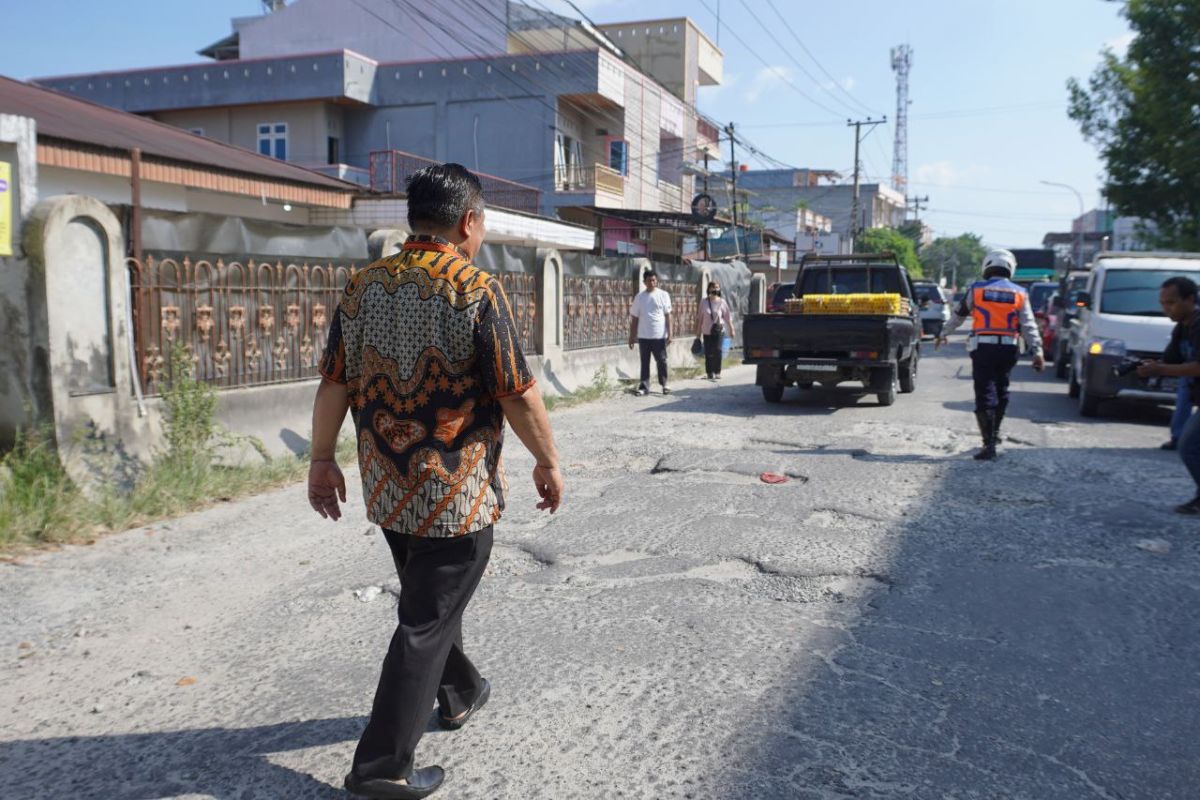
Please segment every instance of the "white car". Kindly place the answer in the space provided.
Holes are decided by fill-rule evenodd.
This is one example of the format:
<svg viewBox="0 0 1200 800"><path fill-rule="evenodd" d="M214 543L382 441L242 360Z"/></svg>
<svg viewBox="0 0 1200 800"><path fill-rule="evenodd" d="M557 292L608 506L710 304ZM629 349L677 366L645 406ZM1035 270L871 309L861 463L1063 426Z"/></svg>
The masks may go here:
<svg viewBox="0 0 1200 800"><path fill-rule="evenodd" d="M919 307L923 335L936 337L940 335L943 328L951 319L951 298L948 292L932 282L920 281L913 281L913 286L915 297Z"/></svg>
<svg viewBox="0 0 1200 800"><path fill-rule="evenodd" d="M1160 358L1168 343L1174 324L1161 309L1159 299L1161 284L1170 277L1184 276L1200 282L1200 254L1129 253L1109 252L1098 255L1088 279L1087 289L1075 298L1082 307L1071 329L1069 395L1077 400L1082 416L1097 416L1102 400L1118 398L1174 404L1178 378L1140 378L1132 371L1116 369L1146 358Z"/></svg>

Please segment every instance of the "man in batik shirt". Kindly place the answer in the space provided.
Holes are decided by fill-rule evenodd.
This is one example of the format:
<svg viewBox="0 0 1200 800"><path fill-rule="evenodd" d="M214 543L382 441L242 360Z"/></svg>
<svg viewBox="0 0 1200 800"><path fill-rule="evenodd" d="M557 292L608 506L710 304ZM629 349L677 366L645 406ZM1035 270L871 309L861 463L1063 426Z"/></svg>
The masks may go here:
<svg viewBox="0 0 1200 800"><path fill-rule="evenodd" d="M478 179L459 164L445 164L422 169L407 182L408 220L413 233L400 253L373 263L351 278L333 322L320 368L323 377L314 405L312 462L308 484L310 505L324 517L339 519L346 483L333 457L338 433L348 408L355 422L361 480L368 518L383 529L400 577L399 624L385 658L370 717L345 782L347 790L366 797L420 798L437 789L445 776L441 767L414 768L414 752L436 697L440 726L457 730L487 701L491 689L462 650L462 615L485 569L492 545L492 527L505 508L506 488L500 457L506 419L537 461L533 475L541 509L556 511L562 499L563 483L545 408L520 348L511 310L498 280L471 264L485 236L483 195Z"/></svg>

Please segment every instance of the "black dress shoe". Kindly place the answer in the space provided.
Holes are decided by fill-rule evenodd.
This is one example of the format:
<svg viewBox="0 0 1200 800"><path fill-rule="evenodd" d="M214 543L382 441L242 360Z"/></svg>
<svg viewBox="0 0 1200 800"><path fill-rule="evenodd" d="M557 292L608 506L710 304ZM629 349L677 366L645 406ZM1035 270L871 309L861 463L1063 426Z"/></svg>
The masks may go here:
<svg viewBox="0 0 1200 800"><path fill-rule="evenodd" d="M445 776L444 770L439 766L430 766L414 770L407 778L397 779L373 778L358 778L352 770L345 778L344 786L351 794L376 800L416 800L427 796L437 790L441 785Z"/></svg>
<svg viewBox="0 0 1200 800"><path fill-rule="evenodd" d="M1200 496L1188 502L1180 505L1174 508L1175 513L1186 515L1196 515L1200 514Z"/></svg>
<svg viewBox="0 0 1200 800"><path fill-rule="evenodd" d="M445 717L439 713L438 720L440 727L446 730L457 730L461 728L472 718L475 713L485 705L490 696L490 682L486 679L482 679L483 685L479 695L470 708L455 718Z"/></svg>

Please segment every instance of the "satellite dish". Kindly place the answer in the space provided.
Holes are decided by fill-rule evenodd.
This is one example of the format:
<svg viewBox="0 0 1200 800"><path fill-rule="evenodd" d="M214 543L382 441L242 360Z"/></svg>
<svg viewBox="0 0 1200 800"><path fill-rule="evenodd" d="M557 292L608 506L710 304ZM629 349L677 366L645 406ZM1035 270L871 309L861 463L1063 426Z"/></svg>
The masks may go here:
<svg viewBox="0 0 1200 800"><path fill-rule="evenodd" d="M715 218L717 210L717 205L713 198L709 195L705 193L700 193L695 196L691 205L692 214L697 217L705 221L710 221Z"/></svg>

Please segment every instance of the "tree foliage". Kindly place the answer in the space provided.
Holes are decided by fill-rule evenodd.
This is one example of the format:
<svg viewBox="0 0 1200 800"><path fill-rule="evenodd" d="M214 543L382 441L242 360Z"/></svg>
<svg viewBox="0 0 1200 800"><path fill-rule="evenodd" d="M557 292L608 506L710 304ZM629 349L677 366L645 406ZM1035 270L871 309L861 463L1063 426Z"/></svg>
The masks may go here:
<svg viewBox="0 0 1200 800"><path fill-rule="evenodd" d="M1200 140L1200 3L1193 0L1128 0L1122 11L1135 35L1124 58L1107 49L1086 86L1073 79L1068 82L1070 97L1069 116L1078 123L1085 139L1097 146L1107 170L1105 193L1119 213L1149 219L1158 226L1158 246L1200 251Z"/></svg>
<svg viewBox="0 0 1200 800"><path fill-rule="evenodd" d="M912 241L898 230L893 228L871 228L861 232L855 239L855 253L877 253L890 252L895 254L901 263L909 272L911 276L918 277L922 275L920 262L918 258Z"/></svg>
<svg viewBox="0 0 1200 800"><path fill-rule="evenodd" d="M925 274L935 279L945 274L948 281L956 277L958 286L963 286L977 279L981 274L981 266L986 250L979 235L967 233L954 237L939 237L921 250L920 257Z"/></svg>

